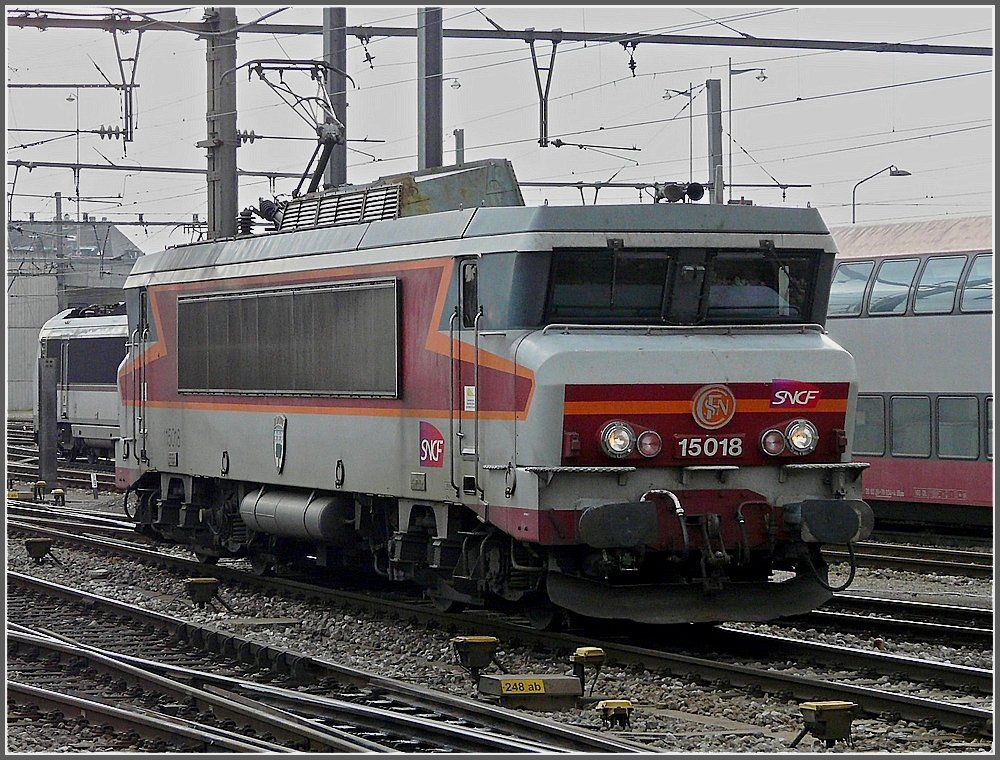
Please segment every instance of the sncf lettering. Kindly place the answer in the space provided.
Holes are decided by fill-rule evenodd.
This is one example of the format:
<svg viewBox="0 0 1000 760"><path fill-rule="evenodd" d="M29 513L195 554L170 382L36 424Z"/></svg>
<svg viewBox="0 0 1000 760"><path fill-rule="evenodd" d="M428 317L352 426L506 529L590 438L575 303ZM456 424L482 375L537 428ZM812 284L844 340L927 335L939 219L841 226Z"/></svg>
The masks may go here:
<svg viewBox="0 0 1000 760"><path fill-rule="evenodd" d="M777 390L774 395L774 406L806 406L810 405L818 399L819 392L815 390L803 390L799 391Z"/></svg>
<svg viewBox="0 0 1000 760"><path fill-rule="evenodd" d="M423 440L420 442L421 448L421 461L431 463L430 466L435 466L435 463L440 463L443 452L444 443L440 440Z"/></svg>
<svg viewBox="0 0 1000 760"><path fill-rule="evenodd" d="M435 426L422 420L419 427L419 461L421 467L442 467L444 460L444 446L445 442L442 434Z"/></svg>
<svg viewBox="0 0 1000 760"><path fill-rule="evenodd" d="M822 389L816 386L798 381L783 379L772 380L770 404L771 408L796 408L801 409L814 408L819 402L822 396Z"/></svg>

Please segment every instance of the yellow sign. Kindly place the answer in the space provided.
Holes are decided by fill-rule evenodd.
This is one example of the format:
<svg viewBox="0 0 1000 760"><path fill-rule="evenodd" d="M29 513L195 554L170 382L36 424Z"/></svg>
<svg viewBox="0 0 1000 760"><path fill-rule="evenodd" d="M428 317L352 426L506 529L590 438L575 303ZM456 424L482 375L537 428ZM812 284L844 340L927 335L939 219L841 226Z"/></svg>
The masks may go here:
<svg viewBox="0 0 1000 760"><path fill-rule="evenodd" d="M505 679L500 680L502 695L528 694L541 694L545 693L545 688L543 680L522 678L518 679Z"/></svg>

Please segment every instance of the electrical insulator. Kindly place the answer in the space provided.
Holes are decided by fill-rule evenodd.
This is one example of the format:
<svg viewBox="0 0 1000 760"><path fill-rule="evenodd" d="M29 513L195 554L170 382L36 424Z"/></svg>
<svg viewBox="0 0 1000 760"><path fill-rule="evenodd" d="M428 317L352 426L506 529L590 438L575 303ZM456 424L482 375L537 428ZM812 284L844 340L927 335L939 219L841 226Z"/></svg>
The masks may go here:
<svg viewBox="0 0 1000 760"><path fill-rule="evenodd" d="M253 130L239 130L238 134L241 144L249 142L249 143L253 143L257 137Z"/></svg>
<svg viewBox="0 0 1000 760"><path fill-rule="evenodd" d="M122 137L124 132L122 128L118 126L113 127L111 126L104 126L102 125L98 131L99 135L102 140L106 137L109 139L118 139Z"/></svg>
<svg viewBox="0 0 1000 760"><path fill-rule="evenodd" d="M239 234L244 235L248 235L252 234L253 228L253 213L252 209L248 208L240 212L238 222Z"/></svg>

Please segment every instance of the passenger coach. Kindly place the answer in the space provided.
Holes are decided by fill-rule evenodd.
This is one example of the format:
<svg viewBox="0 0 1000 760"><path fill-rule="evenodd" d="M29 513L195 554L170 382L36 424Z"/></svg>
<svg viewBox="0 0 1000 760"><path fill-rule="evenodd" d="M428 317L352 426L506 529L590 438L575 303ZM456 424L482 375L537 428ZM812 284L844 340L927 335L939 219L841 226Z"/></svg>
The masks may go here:
<svg viewBox="0 0 1000 760"><path fill-rule="evenodd" d="M884 522L989 526L993 523L993 229L991 217L969 217L897 224L859 225L833 230L839 251L830 300L828 328L832 336L855 356L859 373L859 400L853 447L854 455L872 466L865 472L864 495Z"/></svg>

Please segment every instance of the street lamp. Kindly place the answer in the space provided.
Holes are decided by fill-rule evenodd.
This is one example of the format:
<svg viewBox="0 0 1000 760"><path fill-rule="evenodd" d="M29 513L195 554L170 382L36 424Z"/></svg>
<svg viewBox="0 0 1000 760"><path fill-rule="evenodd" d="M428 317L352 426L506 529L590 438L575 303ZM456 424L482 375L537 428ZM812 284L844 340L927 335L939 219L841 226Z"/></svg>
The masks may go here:
<svg viewBox="0 0 1000 760"><path fill-rule="evenodd" d="M732 69L732 59L729 57L728 78L728 121L729 143L729 170L728 175L729 197L731 201L732 195L731 189L733 180L732 171L732 146L733 142L732 125L732 77L735 75L757 71L758 73L755 78L760 82L764 82L767 78L764 68L756 68Z"/></svg>
<svg viewBox="0 0 1000 760"><path fill-rule="evenodd" d="M906 176L911 176L910 172L899 168L894 165L890 165L863 179L856 183L852 192L852 225L856 220L856 192L859 185L889 170L889 176L897 177Z"/></svg>
<svg viewBox="0 0 1000 760"><path fill-rule="evenodd" d="M76 200L76 219L79 224L80 220L80 193L79 189L80 167L80 121L79 98L79 89L75 87L75 94L71 94L66 97L66 102L75 103L76 117L76 165L74 168L74 173Z"/></svg>

